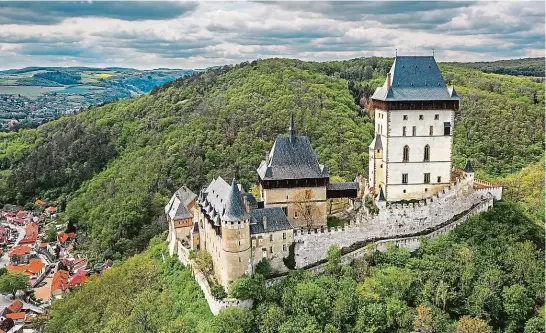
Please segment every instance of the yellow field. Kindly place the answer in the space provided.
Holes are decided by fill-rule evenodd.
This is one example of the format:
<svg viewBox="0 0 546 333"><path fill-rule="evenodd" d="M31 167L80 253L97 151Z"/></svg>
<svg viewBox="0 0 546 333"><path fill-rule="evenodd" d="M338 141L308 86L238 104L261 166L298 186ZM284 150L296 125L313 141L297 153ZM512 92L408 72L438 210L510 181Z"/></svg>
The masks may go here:
<svg viewBox="0 0 546 333"><path fill-rule="evenodd" d="M113 76L113 74L107 73L96 73L95 76L101 78L107 78Z"/></svg>

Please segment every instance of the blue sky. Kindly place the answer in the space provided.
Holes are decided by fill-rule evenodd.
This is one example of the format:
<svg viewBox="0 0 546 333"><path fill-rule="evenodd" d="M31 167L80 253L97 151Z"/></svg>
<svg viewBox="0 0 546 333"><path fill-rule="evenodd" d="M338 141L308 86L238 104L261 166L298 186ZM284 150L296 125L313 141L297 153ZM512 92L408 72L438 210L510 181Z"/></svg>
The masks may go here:
<svg viewBox="0 0 546 333"><path fill-rule="evenodd" d="M438 61L481 61L514 58L545 56L545 2L476 2L472 1L418 2L201 2L112 2L96 1L28 2L8 1L0 3L0 69L17 68L28 66L115 66L145 68L169 67L174 68L196 68L235 63L259 58L286 57L320 61L352 58L366 56L393 56L397 47L399 55L430 54L433 47Z"/></svg>

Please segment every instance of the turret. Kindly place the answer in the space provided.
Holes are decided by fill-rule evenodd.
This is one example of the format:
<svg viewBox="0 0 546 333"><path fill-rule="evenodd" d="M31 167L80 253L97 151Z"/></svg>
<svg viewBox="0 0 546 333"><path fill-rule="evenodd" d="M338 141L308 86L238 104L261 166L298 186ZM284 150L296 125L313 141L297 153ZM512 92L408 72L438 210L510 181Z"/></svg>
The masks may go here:
<svg viewBox="0 0 546 333"><path fill-rule="evenodd" d="M379 189L379 193L376 198L376 204L379 209L387 208L386 207L386 200L383 189L381 186Z"/></svg>
<svg viewBox="0 0 546 333"><path fill-rule="evenodd" d="M469 177L473 185L474 177L474 172L473 167L470 161L471 160L467 160L466 164L464 168L464 171L468 177Z"/></svg>
<svg viewBox="0 0 546 333"><path fill-rule="evenodd" d="M250 216L247 211L240 191L235 179L233 179L229 195L226 199L223 211L219 219L221 220L222 238L221 242L225 260L222 269L223 281L230 283L237 278L245 274L248 269L248 262L250 258Z"/></svg>

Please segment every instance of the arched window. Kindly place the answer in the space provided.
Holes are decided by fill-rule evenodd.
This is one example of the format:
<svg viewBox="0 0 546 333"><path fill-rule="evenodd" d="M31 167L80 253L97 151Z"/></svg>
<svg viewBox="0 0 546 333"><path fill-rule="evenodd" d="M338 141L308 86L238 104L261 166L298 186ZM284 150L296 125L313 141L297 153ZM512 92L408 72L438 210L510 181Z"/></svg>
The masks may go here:
<svg viewBox="0 0 546 333"><path fill-rule="evenodd" d="M429 145L425 145L424 150L424 161L430 161L430 147Z"/></svg>
<svg viewBox="0 0 546 333"><path fill-rule="evenodd" d="M407 145L406 144L403 148L403 161L405 162L409 161L409 146Z"/></svg>

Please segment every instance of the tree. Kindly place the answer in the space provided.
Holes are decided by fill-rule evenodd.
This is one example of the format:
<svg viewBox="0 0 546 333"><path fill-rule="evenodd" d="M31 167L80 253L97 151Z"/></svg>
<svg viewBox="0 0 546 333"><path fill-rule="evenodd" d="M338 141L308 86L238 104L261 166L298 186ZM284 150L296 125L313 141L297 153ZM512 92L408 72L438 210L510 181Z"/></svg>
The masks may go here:
<svg viewBox="0 0 546 333"><path fill-rule="evenodd" d="M420 304L417 308L417 313L414 319L413 324L413 333L434 333L433 325L433 316L431 310L427 307Z"/></svg>
<svg viewBox="0 0 546 333"><path fill-rule="evenodd" d="M268 278L271 274L271 266L267 258L262 258L258 264L256 266L255 270L255 274L259 274L265 278Z"/></svg>
<svg viewBox="0 0 546 333"><path fill-rule="evenodd" d="M527 318L528 314L532 312L533 303L532 299L528 297L525 287L518 284L507 287L504 288L502 294L504 310L512 327L519 329Z"/></svg>
<svg viewBox="0 0 546 333"><path fill-rule="evenodd" d="M278 305L266 303L267 304L260 304L256 312L259 316L258 320L259 330L262 333L277 333L279 328L282 324L286 318L282 309Z"/></svg>
<svg viewBox="0 0 546 333"><path fill-rule="evenodd" d="M28 278L29 277L24 274L17 272L13 273L9 272L1 276L0 277L0 292L5 293L11 293L14 299L15 298L17 291L26 291L30 286Z"/></svg>
<svg viewBox="0 0 546 333"><path fill-rule="evenodd" d="M260 300L262 299L265 287L265 281L262 276L258 275L251 277L245 275L239 278L232 283L230 292L232 296L236 298L246 300L244 299Z"/></svg>
<svg viewBox="0 0 546 333"><path fill-rule="evenodd" d="M209 252L208 252L204 250L198 250L196 251L192 251L190 254L190 259L193 260L193 261L196 266L196 268L203 272L204 276L208 276L213 274L213 262L212 257Z"/></svg>
<svg viewBox="0 0 546 333"><path fill-rule="evenodd" d="M320 211L316 205L312 202L313 198L314 200L312 190L306 189L297 192L294 196L293 201L294 213L297 218L303 220L306 227L311 228L315 223L315 221L319 220L321 217Z"/></svg>
<svg viewBox="0 0 546 333"><path fill-rule="evenodd" d="M456 328L456 333L491 333L492 331L491 327L488 326L486 322L481 319L473 317L467 316L463 316L458 320Z"/></svg>
<svg viewBox="0 0 546 333"><path fill-rule="evenodd" d="M339 275L341 271L341 253L338 245L337 244L333 244L328 248L327 253L327 264L325 270L328 274L335 275Z"/></svg>
<svg viewBox="0 0 546 333"><path fill-rule="evenodd" d="M212 323L206 332L215 333L251 333L253 330L253 323L254 319L253 315L251 311L242 309L238 307L230 307L220 312L214 319Z"/></svg>

